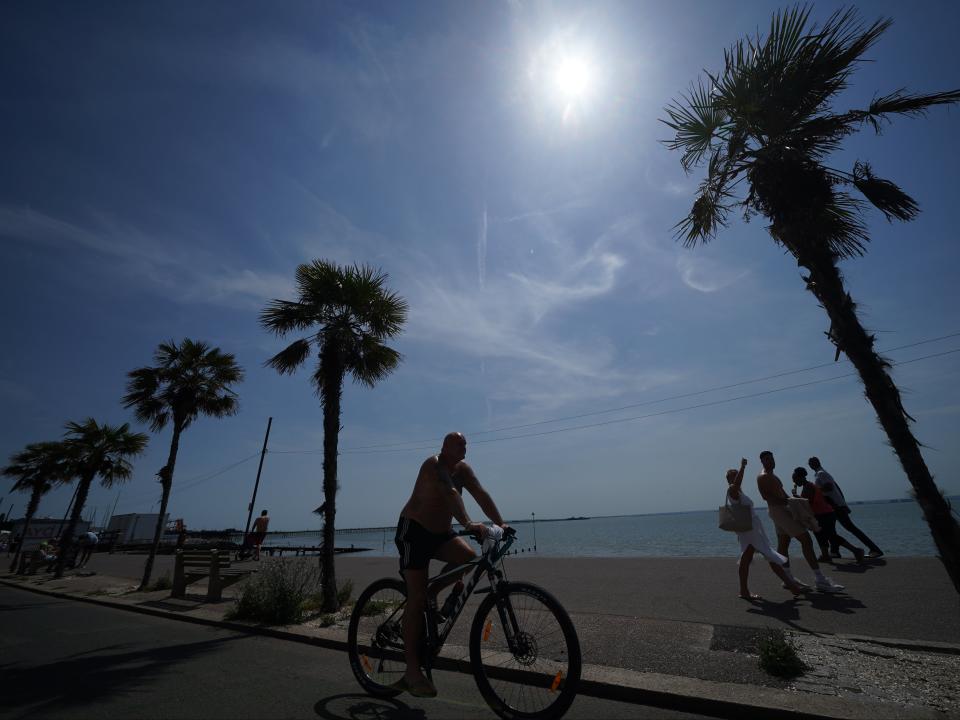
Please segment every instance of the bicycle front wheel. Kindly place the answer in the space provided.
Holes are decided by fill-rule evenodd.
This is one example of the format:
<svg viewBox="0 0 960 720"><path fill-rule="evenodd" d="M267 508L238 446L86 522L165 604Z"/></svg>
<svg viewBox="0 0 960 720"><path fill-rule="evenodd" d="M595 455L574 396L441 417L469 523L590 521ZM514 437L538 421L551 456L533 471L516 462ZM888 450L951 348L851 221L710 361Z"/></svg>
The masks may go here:
<svg viewBox="0 0 960 720"><path fill-rule="evenodd" d="M356 678L365 691L372 695L380 697L393 697L401 692L389 686L403 677L405 666L402 632L402 620L406 600L405 585L402 581L392 578L384 578L374 582L360 595L353 609L348 630L348 651L350 666Z"/></svg>
<svg viewBox="0 0 960 720"><path fill-rule="evenodd" d="M525 583L509 583L502 586L483 600L474 619L470 636L470 652L475 678L481 694L496 714L503 718L559 718L568 710L576 694L581 672L581 656L579 643L573 624L565 610L553 596L537 586Z"/></svg>

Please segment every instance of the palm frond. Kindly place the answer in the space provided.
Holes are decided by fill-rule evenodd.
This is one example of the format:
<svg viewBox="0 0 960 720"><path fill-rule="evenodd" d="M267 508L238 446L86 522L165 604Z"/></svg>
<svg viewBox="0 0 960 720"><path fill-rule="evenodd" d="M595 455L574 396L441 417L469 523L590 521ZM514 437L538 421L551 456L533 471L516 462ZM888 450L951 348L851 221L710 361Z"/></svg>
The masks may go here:
<svg viewBox="0 0 960 720"><path fill-rule="evenodd" d="M893 182L874 176L870 164L859 161L855 163L852 175L852 182L871 204L883 212L888 221L895 219L903 221L912 220L919 212L919 207L914 199L909 196Z"/></svg>
<svg viewBox="0 0 960 720"><path fill-rule="evenodd" d="M364 336L360 341L359 346L350 358L348 369L352 375L355 382L371 387L391 373L400 363L402 356L399 352L381 343L372 336Z"/></svg>
<svg viewBox="0 0 960 720"><path fill-rule="evenodd" d="M694 202L692 209L689 215L674 226L676 238L682 239L684 247L695 247L698 243L703 244L714 238L718 229L726 225L726 217L730 207L720 202L717 194L705 189Z"/></svg>
<svg viewBox="0 0 960 720"><path fill-rule="evenodd" d="M73 479L66 464L67 454L63 443L48 441L28 444L23 450L11 456L11 464L0 470L1 474L15 479L12 487L13 491L25 491L45 493L56 484L66 483Z"/></svg>
<svg viewBox="0 0 960 720"><path fill-rule="evenodd" d="M863 256L866 252L866 246L869 241L869 236L862 218L862 204L844 192L834 192L832 201L826 204L819 215L810 226L817 243L824 243L833 255L839 259L846 259Z"/></svg>
<svg viewBox="0 0 960 720"><path fill-rule="evenodd" d="M688 94L681 95L681 101L672 103L664 109L670 119L660 119L663 123L676 132L673 140L664 141L667 148L671 150L682 150L681 163L685 171L689 172L695 167L700 164L726 121L727 117L721 106L714 102L710 90L699 80L690 90Z"/></svg>
<svg viewBox="0 0 960 720"><path fill-rule="evenodd" d="M127 393L122 397L122 403L125 408L133 408L138 421L150 425L152 430L157 431L164 429L169 418L164 404L157 396L162 384L162 369L143 366L128 373Z"/></svg>
<svg viewBox="0 0 960 720"><path fill-rule="evenodd" d="M902 88L885 96L875 98L866 111L856 111L852 114L862 121L870 122L876 132L880 133L882 129L881 120L890 120L885 116L890 115L923 116L931 107L954 104L960 101L960 89L928 94L910 94Z"/></svg>
<svg viewBox="0 0 960 720"><path fill-rule="evenodd" d="M292 374L306 359L310 351L311 345L310 341L305 339L301 339L296 341L267 361L265 365L276 370L281 374Z"/></svg>
<svg viewBox="0 0 960 720"><path fill-rule="evenodd" d="M317 320L316 309L303 302L297 302L275 299L268 303L267 307L261 312L260 321L262 327L282 337L293 330L303 330L312 326Z"/></svg>
<svg viewBox="0 0 960 720"><path fill-rule="evenodd" d="M131 432L128 422L118 426L98 423L93 417L80 422L67 422L66 427L67 431L63 443L66 449L66 464L71 474L84 478L100 477L105 486L110 486L116 482L128 479L132 474L132 468L127 458L139 456L145 451L149 438L145 433Z"/></svg>

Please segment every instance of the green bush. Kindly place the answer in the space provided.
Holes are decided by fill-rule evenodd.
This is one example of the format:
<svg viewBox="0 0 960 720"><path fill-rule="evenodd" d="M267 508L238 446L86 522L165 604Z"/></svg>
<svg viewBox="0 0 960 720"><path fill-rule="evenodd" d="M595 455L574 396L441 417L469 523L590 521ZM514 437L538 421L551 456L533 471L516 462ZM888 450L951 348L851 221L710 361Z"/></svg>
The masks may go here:
<svg viewBox="0 0 960 720"><path fill-rule="evenodd" d="M761 634L758 639L759 657L759 666L766 672L777 677L790 678L802 674L806 667L797 654L795 646L782 629L770 629Z"/></svg>
<svg viewBox="0 0 960 720"><path fill-rule="evenodd" d="M349 605L352 597L353 589L353 582L349 578L337 591L338 606L342 609ZM304 612L309 613L319 611L323 605L323 598L322 591L318 591L305 598L303 605Z"/></svg>
<svg viewBox="0 0 960 720"><path fill-rule="evenodd" d="M275 559L262 562L259 572L249 578L244 585L233 609L229 614L230 619L248 620L273 625L287 625L303 621L306 600L317 592L319 585L319 570L311 563Z"/></svg>
<svg viewBox="0 0 960 720"><path fill-rule="evenodd" d="M145 589L148 591L152 591L171 590L173 585L171 577L169 573L167 573L157 579Z"/></svg>

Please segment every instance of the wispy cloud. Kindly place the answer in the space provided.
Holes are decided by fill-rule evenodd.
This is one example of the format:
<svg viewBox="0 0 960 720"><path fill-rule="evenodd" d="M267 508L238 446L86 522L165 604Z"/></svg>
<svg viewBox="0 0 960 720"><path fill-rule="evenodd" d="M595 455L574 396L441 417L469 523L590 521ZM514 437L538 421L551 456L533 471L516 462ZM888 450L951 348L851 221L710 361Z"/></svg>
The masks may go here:
<svg viewBox="0 0 960 720"><path fill-rule="evenodd" d="M615 292L628 260L616 247L635 227L626 220L613 223L586 245L554 231L550 224L540 226L535 259L524 264L516 261L517 243L497 238L496 247L509 255L492 266L487 255L493 252L496 227L485 209L481 215L477 246L478 272L483 279L479 287L460 272L442 272L423 261L406 292L411 304L407 339L430 344L482 362L487 399L502 412L505 405L515 411L539 414L583 402L617 397L671 381L675 373L624 367L615 344L600 329L585 327L571 334L569 322L582 322L578 315L585 304Z"/></svg>
<svg viewBox="0 0 960 720"><path fill-rule="evenodd" d="M728 287L745 277L750 273L749 269L734 268L714 260L706 258L693 256L689 254L683 254L677 257L676 265L682 280L688 287L703 293L713 293Z"/></svg>
<svg viewBox="0 0 960 720"><path fill-rule="evenodd" d="M183 302L204 302L231 307L259 307L267 299L289 295L292 290L292 278L242 267L233 267L201 250L194 250L163 235L151 233L98 213L84 226L29 209L5 206L0 208L0 239L56 248L71 248L114 261L111 270L120 270L125 277L163 291L171 300Z"/></svg>

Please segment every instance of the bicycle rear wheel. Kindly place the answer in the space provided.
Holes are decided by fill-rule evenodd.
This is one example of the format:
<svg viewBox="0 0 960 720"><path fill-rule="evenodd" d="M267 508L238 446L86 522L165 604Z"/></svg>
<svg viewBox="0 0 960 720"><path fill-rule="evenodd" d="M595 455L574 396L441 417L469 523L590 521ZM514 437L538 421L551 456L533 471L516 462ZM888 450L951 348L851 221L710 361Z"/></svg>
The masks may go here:
<svg viewBox="0 0 960 720"><path fill-rule="evenodd" d="M348 629L348 652L351 669L363 689L370 694L379 697L393 697L401 692L389 686L403 676L405 669L404 651L402 635L402 618L406 600L405 585L400 579L384 578L374 582L361 594L354 607Z"/></svg>
<svg viewBox="0 0 960 720"><path fill-rule="evenodd" d="M508 583L485 598L476 613L470 633L470 651L474 674L480 692L492 709L502 718L559 718L568 710L575 697L581 674L581 655L576 631L566 611L554 597L539 587L525 583Z"/></svg>

